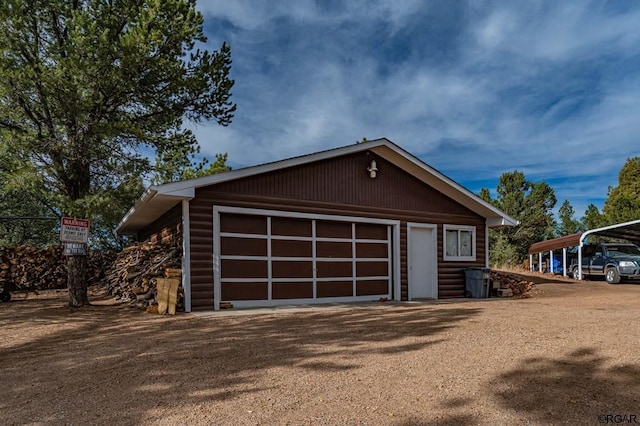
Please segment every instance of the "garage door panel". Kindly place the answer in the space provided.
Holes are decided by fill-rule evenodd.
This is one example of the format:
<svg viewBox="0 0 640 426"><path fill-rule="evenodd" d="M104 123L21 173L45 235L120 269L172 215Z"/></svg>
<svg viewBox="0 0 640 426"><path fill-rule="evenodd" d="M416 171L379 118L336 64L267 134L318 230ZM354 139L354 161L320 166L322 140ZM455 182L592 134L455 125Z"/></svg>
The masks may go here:
<svg viewBox="0 0 640 426"><path fill-rule="evenodd" d="M374 224L356 223L356 239L364 239L385 240L388 238L387 231L387 225Z"/></svg>
<svg viewBox="0 0 640 426"><path fill-rule="evenodd" d="M273 239L271 242L272 256L277 257L312 257L313 253L313 245L312 241L283 240Z"/></svg>
<svg viewBox="0 0 640 426"><path fill-rule="evenodd" d="M253 256L267 256L267 240L265 239L246 238L228 237L221 237L221 255Z"/></svg>
<svg viewBox="0 0 640 426"><path fill-rule="evenodd" d="M358 281L356 284L356 290L357 296L378 295L384 295L388 294L389 290L388 285L389 284L387 280L375 280L371 281Z"/></svg>
<svg viewBox="0 0 640 426"><path fill-rule="evenodd" d="M273 278L313 278L313 263L309 261L272 261L272 274Z"/></svg>
<svg viewBox="0 0 640 426"><path fill-rule="evenodd" d="M316 236L323 238L352 238L352 223L347 222L324 221L320 220L316 222Z"/></svg>
<svg viewBox="0 0 640 426"><path fill-rule="evenodd" d="M356 254L358 258L388 258L388 250L389 248L387 243L356 243Z"/></svg>
<svg viewBox="0 0 640 426"><path fill-rule="evenodd" d="M322 258L352 258L352 242L340 242L318 241L316 244L316 256Z"/></svg>
<svg viewBox="0 0 640 426"><path fill-rule="evenodd" d="M308 299L313 298L313 282L280 282L274 281L272 289L272 295L273 299Z"/></svg>
<svg viewBox="0 0 640 426"><path fill-rule="evenodd" d="M243 215L220 213L220 232L227 233L250 234L254 234L265 235L267 231L267 220L265 216Z"/></svg>
<svg viewBox="0 0 640 426"><path fill-rule="evenodd" d="M352 262L340 262L318 261L316 264L318 278L353 277L353 269Z"/></svg>
<svg viewBox="0 0 640 426"><path fill-rule="evenodd" d="M277 217L271 217L271 235L283 236L312 237L312 222L307 219L301 219Z"/></svg>
<svg viewBox="0 0 640 426"><path fill-rule="evenodd" d="M321 281L317 283L317 295L319 298L336 297L348 297L353 295L353 285L352 281L347 281L343 282L339 281Z"/></svg>
<svg viewBox="0 0 640 426"><path fill-rule="evenodd" d="M264 300L268 298L268 286L267 282L223 282L221 286L222 295L221 300Z"/></svg>
<svg viewBox="0 0 640 426"><path fill-rule="evenodd" d="M268 276L268 262L265 260L241 260L223 259L221 262L221 266L222 278L262 278L266 279Z"/></svg>
<svg viewBox="0 0 640 426"><path fill-rule="evenodd" d="M357 262L356 267L356 271L357 277L387 276L389 272L388 269L388 264L385 260L385 262Z"/></svg>

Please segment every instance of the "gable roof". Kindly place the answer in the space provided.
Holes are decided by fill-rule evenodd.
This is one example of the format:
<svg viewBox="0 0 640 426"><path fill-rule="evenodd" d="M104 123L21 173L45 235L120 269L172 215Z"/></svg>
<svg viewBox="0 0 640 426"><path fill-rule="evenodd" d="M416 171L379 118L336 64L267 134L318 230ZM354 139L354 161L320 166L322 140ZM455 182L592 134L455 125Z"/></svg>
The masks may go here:
<svg viewBox="0 0 640 426"><path fill-rule="evenodd" d="M157 219L181 201L194 198L196 188L207 186L292 167L363 151L371 151L454 200L487 220L488 226L516 226L518 221L479 197L389 140L384 138L374 140L264 164L167 184L150 186L124 217L117 228L119 234L134 234Z"/></svg>

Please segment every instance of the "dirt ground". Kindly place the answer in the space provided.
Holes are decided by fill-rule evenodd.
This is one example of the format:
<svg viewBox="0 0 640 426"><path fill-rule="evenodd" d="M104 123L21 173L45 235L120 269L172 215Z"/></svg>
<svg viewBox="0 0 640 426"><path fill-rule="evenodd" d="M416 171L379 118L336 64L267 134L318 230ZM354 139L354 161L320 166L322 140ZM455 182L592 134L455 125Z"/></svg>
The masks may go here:
<svg viewBox="0 0 640 426"><path fill-rule="evenodd" d="M452 302L388 303L316 308L294 313L284 310L265 314L196 316L182 313L174 317L153 315L113 304L110 300L94 296L95 306L75 311L65 307L66 293L62 291L33 296L14 295L14 302L0 304L0 424L64 425L180 425L378 425L635 424L640 424L640 285L573 281L538 275L536 295L527 299L460 300Z"/></svg>

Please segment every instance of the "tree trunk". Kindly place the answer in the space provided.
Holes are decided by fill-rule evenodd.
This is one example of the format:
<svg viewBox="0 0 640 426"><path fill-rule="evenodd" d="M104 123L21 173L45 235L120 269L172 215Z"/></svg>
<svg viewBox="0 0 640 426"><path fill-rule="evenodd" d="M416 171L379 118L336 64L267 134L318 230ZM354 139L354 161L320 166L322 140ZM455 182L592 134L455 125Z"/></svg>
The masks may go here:
<svg viewBox="0 0 640 426"><path fill-rule="evenodd" d="M86 269L87 271L87 256L81 255L72 255L67 257L67 269L68 277L67 282L69 293L69 307L78 307L85 306L90 304L88 299L87 292Z"/></svg>

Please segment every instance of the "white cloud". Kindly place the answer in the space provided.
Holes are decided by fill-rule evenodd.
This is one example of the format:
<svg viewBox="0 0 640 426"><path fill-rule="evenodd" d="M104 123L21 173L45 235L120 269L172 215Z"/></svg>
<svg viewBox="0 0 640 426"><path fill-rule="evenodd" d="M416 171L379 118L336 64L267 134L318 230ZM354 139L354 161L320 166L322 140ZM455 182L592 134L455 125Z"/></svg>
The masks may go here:
<svg viewBox="0 0 640 426"><path fill-rule="evenodd" d="M287 17L297 20L304 20L314 16L316 9L314 2L310 0L271 1L267 2L263 1L239 0L230 1L210 0L206 0L198 3L198 9L204 14L205 18L210 17L214 17L228 20L235 26L244 30L253 30L264 27L269 24L272 19L279 17Z"/></svg>
<svg viewBox="0 0 640 426"><path fill-rule="evenodd" d="M619 15L587 3L499 3L497 7L474 3L472 9L443 17L452 21L418 21L432 7L449 7L419 1L387 2L348 2L335 9L322 9L312 1L278 2L241 1L229 3L210 1L198 4L207 19L227 19L236 27L215 35L231 39L236 83L233 100L239 104L236 118L228 129L211 123L194 129L207 156L226 151L235 167L257 164L352 143L362 138L388 137L459 182L495 180L505 171L523 170L528 178L551 180L559 200L566 198L576 207L588 204L586 200L606 197L607 185L615 185L618 171L628 156L640 155L636 136L639 132L640 86L637 47L640 36L640 6ZM441 45L432 41L439 37L447 42Z"/></svg>
<svg viewBox="0 0 640 426"><path fill-rule="evenodd" d="M640 10L634 10L621 14L604 13L597 4L585 2L540 2L526 3L518 2L505 5L489 12L486 18L476 23L472 31L478 42L479 47L492 51L500 51L525 58L529 61L534 60L566 61L599 55L603 53L621 53L637 44L640 39L639 23L640 19Z"/></svg>

